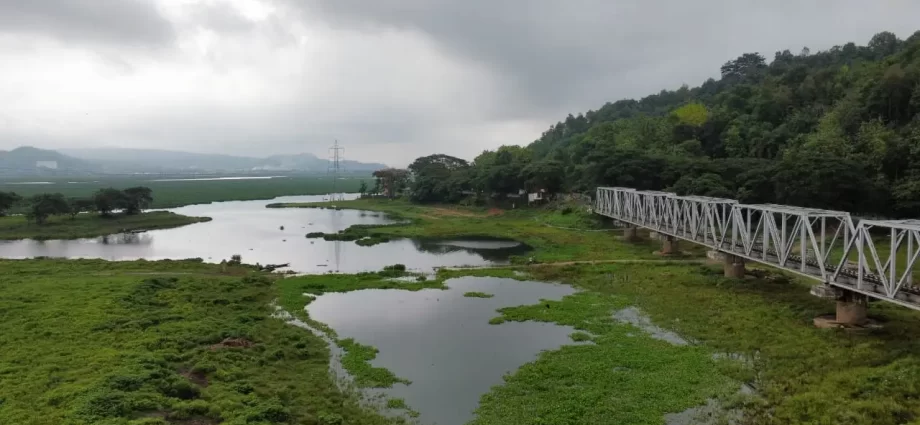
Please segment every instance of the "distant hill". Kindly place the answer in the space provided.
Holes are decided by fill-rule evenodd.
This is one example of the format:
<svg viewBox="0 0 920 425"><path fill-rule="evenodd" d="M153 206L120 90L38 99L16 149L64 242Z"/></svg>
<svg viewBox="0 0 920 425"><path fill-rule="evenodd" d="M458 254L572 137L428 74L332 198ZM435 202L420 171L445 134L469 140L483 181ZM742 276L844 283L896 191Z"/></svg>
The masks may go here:
<svg viewBox="0 0 920 425"><path fill-rule="evenodd" d="M72 157L53 150L47 150L30 147L20 147L9 151L0 151L0 173L7 174L31 173L87 172L100 171L99 165L88 161Z"/></svg>
<svg viewBox="0 0 920 425"><path fill-rule="evenodd" d="M60 149L61 153L100 165L108 172L167 171L212 172L256 171L278 171L327 172L330 162L307 153L291 155L278 155L262 158L216 154L206 154L163 150L119 148L89 148L85 149ZM370 172L387 166L379 163L364 163L353 161L346 161L342 164L347 172Z"/></svg>

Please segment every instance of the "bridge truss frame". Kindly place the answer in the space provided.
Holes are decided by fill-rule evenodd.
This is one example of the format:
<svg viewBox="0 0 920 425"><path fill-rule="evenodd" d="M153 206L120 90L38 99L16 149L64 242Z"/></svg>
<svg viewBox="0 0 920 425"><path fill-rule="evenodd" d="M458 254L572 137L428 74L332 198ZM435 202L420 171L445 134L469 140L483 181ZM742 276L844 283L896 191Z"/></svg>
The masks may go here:
<svg viewBox="0 0 920 425"><path fill-rule="evenodd" d="M594 212L639 227L643 227L664 235L703 245L720 252L775 267L817 280L840 291L850 291L915 309L920 310L920 288L913 287L913 271L920 261L920 220L862 220L856 226L848 212L817 209L775 204L743 204L731 199L696 196L679 196L673 193L613 187L599 187ZM890 230L890 246L886 253L880 250L870 231L881 228ZM905 250L907 255L900 263L898 258ZM855 251L855 263L850 260Z"/></svg>

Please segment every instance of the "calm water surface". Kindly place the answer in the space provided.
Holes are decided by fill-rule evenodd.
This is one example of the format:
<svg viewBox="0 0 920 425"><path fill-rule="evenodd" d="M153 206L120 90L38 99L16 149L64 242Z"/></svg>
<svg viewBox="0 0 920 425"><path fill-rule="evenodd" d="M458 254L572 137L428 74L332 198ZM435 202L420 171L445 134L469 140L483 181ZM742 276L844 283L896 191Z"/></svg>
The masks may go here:
<svg viewBox="0 0 920 425"><path fill-rule="evenodd" d="M0 258L29 258L39 256L76 258L99 258L111 260L203 258L207 262L219 262L238 253L246 263L277 264L290 263L293 271L308 273L323 273L329 271L349 272L378 270L387 265L398 263L406 264L410 268L428 271L437 266L505 264L509 257L526 251L526 247L511 241L478 241L472 240L432 241L398 240L370 247L361 247L352 242L304 238L307 232L337 232L355 224L385 224L395 222L380 214L351 210L313 209L267 209L266 204L278 202L313 202L322 200L322 196L297 196L258 201L236 201L188 206L169 210L186 215L213 217L211 222L194 224L178 228L79 240L22 241L0 241Z"/></svg>
<svg viewBox="0 0 920 425"><path fill-rule="evenodd" d="M571 342L568 336L575 329L548 323L524 322L509 322L499 325L488 325L489 319L497 316L496 309L512 306L534 304L543 299L559 299L575 292L570 286L533 282L521 282L509 279L467 277L447 280L448 290L425 290L417 292L393 290L365 290L346 293L331 293L320 296L307 307L311 318L330 325L341 338L353 338L360 343L377 347L380 352L371 364L389 369L398 376L412 381L411 385L398 384L384 392L389 396L404 398L409 406L421 413L420 418L423 424L458 425L470 420L481 396L493 386L503 383L502 376L535 359L539 351L556 349ZM494 294L493 298L467 298L462 295L470 290Z"/></svg>

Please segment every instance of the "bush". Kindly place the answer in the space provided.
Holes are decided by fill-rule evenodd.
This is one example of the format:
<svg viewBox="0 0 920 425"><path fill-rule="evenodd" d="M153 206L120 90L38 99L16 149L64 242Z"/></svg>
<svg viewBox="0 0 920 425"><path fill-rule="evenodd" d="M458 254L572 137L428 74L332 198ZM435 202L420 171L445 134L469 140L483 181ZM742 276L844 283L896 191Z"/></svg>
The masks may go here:
<svg viewBox="0 0 920 425"><path fill-rule="evenodd" d="M306 234L306 238L320 238L324 237L324 233L322 232L311 232Z"/></svg>
<svg viewBox="0 0 920 425"><path fill-rule="evenodd" d="M207 402L203 400L195 400L191 401L181 402L172 405L173 411L169 416L173 419L186 419L198 416L213 417L218 416Z"/></svg>
<svg viewBox="0 0 920 425"><path fill-rule="evenodd" d="M157 386L158 391L162 394L168 397L178 398L184 400L189 400L197 398L200 394L200 389L184 378L174 375L160 381Z"/></svg>
<svg viewBox="0 0 920 425"><path fill-rule="evenodd" d="M382 269L385 271L398 271L403 272L407 269L405 265L403 264L393 264L395 265L386 266Z"/></svg>
<svg viewBox="0 0 920 425"><path fill-rule="evenodd" d="M77 409L77 414L91 423L96 422L100 419L124 416L130 413L132 409L126 394L120 391L114 391L96 390L98 391L86 395L83 401Z"/></svg>
<svg viewBox="0 0 920 425"><path fill-rule="evenodd" d="M253 407L250 410L247 415L247 422L257 422L264 421L272 423L281 423L289 421L291 417L290 412L278 401L273 400Z"/></svg>

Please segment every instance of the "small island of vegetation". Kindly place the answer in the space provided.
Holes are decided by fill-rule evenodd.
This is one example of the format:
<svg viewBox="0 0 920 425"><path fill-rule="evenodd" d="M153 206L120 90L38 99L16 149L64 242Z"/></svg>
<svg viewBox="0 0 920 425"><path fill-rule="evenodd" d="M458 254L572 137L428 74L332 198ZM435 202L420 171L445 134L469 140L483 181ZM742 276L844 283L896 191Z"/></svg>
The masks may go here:
<svg viewBox="0 0 920 425"><path fill-rule="evenodd" d="M153 201L152 192L148 187L135 187L122 190L111 188L101 189L90 198L65 198L61 193L44 193L35 195L25 199L13 192L0 192L0 240L31 239L71 239L101 236L117 233L132 232L176 227L211 220L206 217L190 217L166 211L142 212ZM15 209L22 211L19 215L6 215Z"/></svg>

